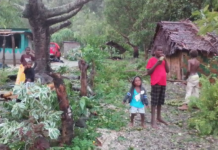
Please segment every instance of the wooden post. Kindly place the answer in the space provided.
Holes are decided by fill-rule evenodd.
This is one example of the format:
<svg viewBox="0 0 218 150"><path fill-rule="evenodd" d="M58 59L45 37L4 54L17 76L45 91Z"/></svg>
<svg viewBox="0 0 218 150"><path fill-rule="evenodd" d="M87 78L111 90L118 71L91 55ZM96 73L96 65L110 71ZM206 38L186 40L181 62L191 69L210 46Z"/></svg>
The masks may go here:
<svg viewBox="0 0 218 150"><path fill-rule="evenodd" d="M83 96L87 96L87 74L88 64L84 61L86 60L81 59L80 61L79 59L78 65L81 72L80 80L81 84L80 95Z"/></svg>
<svg viewBox="0 0 218 150"><path fill-rule="evenodd" d="M6 36L4 36L3 41L3 45L2 46L3 50L2 61L2 65L4 71L5 65L5 50L6 40Z"/></svg>
<svg viewBox="0 0 218 150"><path fill-rule="evenodd" d="M13 65L16 66L16 62L15 49L15 41L13 33L11 36L12 43L13 57Z"/></svg>

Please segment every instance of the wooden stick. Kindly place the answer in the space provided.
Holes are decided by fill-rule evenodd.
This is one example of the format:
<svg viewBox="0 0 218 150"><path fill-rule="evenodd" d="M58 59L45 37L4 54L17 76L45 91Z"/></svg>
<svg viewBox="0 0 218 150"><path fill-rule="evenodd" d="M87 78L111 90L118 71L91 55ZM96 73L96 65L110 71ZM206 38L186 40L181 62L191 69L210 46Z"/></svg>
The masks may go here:
<svg viewBox="0 0 218 150"><path fill-rule="evenodd" d="M5 49L6 41L6 37L4 35L3 42L3 46L2 44L3 49L2 62L2 66L4 71L5 65Z"/></svg>
<svg viewBox="0 0 218 150"><path fill-rule="evenodd" d="M15 42L14 35L11 35L12 44L13 54L13 65L16 66L16 62L15 49Z"/></svg>

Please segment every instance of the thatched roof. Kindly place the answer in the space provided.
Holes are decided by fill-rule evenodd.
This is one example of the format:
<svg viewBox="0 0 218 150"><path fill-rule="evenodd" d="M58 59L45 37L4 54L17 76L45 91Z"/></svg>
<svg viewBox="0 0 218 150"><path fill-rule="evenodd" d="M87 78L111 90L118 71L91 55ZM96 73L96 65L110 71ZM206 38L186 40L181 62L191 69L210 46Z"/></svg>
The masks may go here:
<svg viewBox="0 0 218 150"><path fill-rule="evenodd" d="M208 53L216 53L218 52L217 47L218 49L218 39L216 35L214 34L208 34L204 36L202 36L198 35L198 31L199 31L196 25L190 21L189 20L185 20L185 21L176 22L162 21L157 24L155 36L154 35L153 47L156 45L162 45L165 47L164 51L166 55L170 55L174 54L177 50L193 50L204 51Z"/></svg>

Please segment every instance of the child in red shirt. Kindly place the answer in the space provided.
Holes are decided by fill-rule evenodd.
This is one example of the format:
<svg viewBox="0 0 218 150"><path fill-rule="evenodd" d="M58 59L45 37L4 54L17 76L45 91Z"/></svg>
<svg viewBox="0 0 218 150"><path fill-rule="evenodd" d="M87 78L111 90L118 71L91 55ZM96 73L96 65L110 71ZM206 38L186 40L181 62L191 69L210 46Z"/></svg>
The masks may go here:
<svg viewBox="0 0 218 150"><path fill-rule="evenodd" d="M161 118L161 105L163 105L165 100L165 96L166 84L167 74L169 71L169 70L168 64L163 53L163 49L162 46L156 46L154 50L154 54L155 56L149 59L149 60L146 67L147 71L151 78L151 125L153 128L157 128L155 117L155 111L157 106L157 121L166 125L168 124Z"/></svg>

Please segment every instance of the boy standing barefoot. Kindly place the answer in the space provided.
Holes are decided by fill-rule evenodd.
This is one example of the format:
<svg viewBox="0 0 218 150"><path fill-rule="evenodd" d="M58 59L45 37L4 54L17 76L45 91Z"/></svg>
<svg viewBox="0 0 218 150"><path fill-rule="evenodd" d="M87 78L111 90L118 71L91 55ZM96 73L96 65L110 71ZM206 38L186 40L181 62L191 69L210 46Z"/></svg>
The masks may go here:
<svg viewBox="0 0 218 150"><path fill-rule="evenodd" d="M191 96L198 97L199 97L199 79L200 81L199 77L198 72L197 72L200 65L200 63L197 59L198 54L197 50L191 50L189 54L190 54L191 58L188 61L188 69L186 75L185 80L187 80L186 92L185 101L181 107L178 107L179 110L187 110L188 108L189 99Z"/></svg>
<svg viewBox="0 0 218 150"><path fill-rule="evenodd" d="M155 116L156 118L155 113L157 107L157 121L166 125L168 124L162 119L161 114L161 107L164 103L165 99L165 95L166 85L167 74L169 71L168 63L167 62L163 53L163 51L162 46L156 46L154 52L155 57L150 58L148 62L146 67L147 69L147 71L151 78L151 124L152 128L157 128L157 127Z"/></svg>

